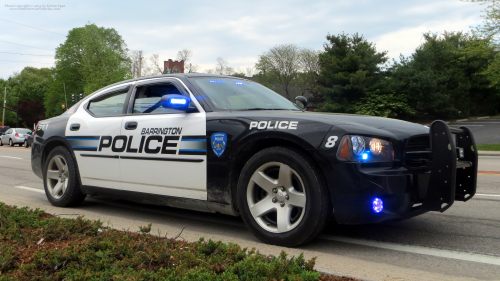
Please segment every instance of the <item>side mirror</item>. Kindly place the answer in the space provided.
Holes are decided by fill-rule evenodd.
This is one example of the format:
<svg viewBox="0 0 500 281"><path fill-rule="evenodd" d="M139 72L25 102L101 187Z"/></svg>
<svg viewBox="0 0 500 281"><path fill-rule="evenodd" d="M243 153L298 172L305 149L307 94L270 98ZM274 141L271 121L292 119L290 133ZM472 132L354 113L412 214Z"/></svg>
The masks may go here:
<svg viewBox="0 0 500 281"><path fill-rule="evenodd" d="M306 109L307 105L307 98L306 98L303 96L298 96L295 98L295 102L298 107L302 109Z"/></svg>

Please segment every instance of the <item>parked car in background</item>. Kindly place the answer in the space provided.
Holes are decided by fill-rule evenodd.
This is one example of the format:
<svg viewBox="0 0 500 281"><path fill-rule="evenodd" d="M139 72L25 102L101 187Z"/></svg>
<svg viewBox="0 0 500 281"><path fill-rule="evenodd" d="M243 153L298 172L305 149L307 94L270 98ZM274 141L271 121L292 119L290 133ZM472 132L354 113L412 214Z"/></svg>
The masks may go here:
<svg viewBox="0 0 500 281"><path fill-rule="evenodd" d="M13 145L18 144L19 146L24 145L25 147L29 147L33 141L32 138L32 130L23 128L10 128L2 135L0 137L0 146L9 144L11 146L15 146Z"/></svg>
<svg viewBox="0 0 500 281"><path fill-rule="evenodd" d="M8 126L0 126L0 136L4 134L9 128L10 130L10 127Z"/></svg>

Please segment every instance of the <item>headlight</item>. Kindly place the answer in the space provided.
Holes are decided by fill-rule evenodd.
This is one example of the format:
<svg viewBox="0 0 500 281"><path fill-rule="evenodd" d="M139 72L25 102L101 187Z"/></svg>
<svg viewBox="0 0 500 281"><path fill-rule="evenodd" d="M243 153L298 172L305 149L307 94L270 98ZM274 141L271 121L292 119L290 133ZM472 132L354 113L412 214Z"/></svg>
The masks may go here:
<svg viewBox="0 0 500 281"><path fill-rule="evenodd" d="M394 151L391 142L381 139L355 135L347 135L342 138L337 154L337 157L341 160L347 161L370 162L384 162L393 161L394 157Z"/></svg>

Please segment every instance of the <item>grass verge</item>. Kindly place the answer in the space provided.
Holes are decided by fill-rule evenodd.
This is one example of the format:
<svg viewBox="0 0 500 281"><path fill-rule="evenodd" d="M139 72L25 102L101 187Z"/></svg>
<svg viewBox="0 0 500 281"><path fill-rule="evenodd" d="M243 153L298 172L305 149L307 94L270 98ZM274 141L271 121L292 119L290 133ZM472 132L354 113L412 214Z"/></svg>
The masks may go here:
<svg viewBox="0 0 500 281"><path fill-rule="evenodd" d="M121 231L106 227L99 221L92 221L79 217L75 219L59 218L37 209L11 207L0 202L0 281L15 280L233 280L320 280L324 281L339 280L356 280L352 278L323 275L314 270L315 258L306 261L302 255L289 258L284 251L276 256L264 256L254 249L248 250L232 243L225 244L220 241L206 241L202 238L193 244L173 238L168 238L150 234L151 224L145 227L140 227L137 233Z"/></svg>
<svg viewBox="0 0 500 281"><path fill-rule="evenodd" d="M482 150L495 151L500 151L500 144L482 144L480 145L476 145L478 150Z"/></svg>

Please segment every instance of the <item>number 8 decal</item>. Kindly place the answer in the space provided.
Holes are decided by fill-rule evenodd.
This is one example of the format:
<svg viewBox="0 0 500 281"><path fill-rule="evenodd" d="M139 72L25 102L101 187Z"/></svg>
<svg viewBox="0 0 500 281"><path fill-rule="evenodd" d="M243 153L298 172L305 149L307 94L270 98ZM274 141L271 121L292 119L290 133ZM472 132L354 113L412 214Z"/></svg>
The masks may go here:
<svg viewBox="0 0 500 281"><path fill-rule="evenodd" d="M327 140L326 144L325 145L326 148L331 148L335 146L336 142L338 139L338 137L336 136L330 136Z"/></svg>

